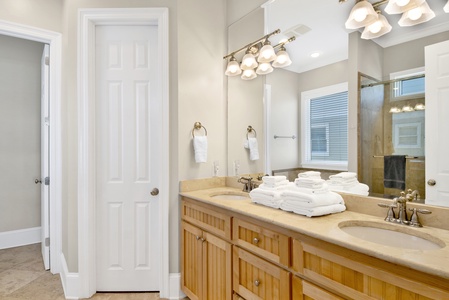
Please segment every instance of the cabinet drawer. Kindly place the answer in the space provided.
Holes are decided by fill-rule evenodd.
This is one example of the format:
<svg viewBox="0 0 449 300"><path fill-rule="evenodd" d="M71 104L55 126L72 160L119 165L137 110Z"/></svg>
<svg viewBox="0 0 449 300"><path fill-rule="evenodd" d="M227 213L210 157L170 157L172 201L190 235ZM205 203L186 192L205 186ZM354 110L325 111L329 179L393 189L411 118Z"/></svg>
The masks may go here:
<svg viewBox="0 0 449 300"><path fill-rule="evenodd" d="M188 222L197 226L220 237L225 238L229 240L231 239L231 218L229 215L210 209L207 207L188 201L182 200L182 208L181 217Z"/></svg>
<svg viewBox="0 0 449 300"><path fill-rule="evenodd" d="M290 299L290 273L285 270L266 261L238 247L234 246L233 255L233 271L234 275L233 286L234 291L246 299L266 299L275 300L277 299L286 300Z"/></svg>
<svg viewBox="0 0 449 300"><path fill-rule="evenodd" d="M289 263L290 238L287 236L282 234L257 225L244 221L238 218L233 218L233 239L236 244L253 252L267 259L285 266L288 267Z"/></svg>
<svg viewBox="0 0 449 300"><path fill-rule="evenodd" d="M294 239L292 243L293 247L293 251L292 264L293 270L301 274L307 279L338 293L346 296L345 298L361 300L366 299L389 299L393 300L412 299L426 300L437 299L449 299L449 292L430 285L426 284L419 280L414 280L405 276L393 273L376 265L372 261L368 264L370 257L357 255L358 259L345 255L340 255L341 252L333 252L325 250L325 246L314 246ZM427 275L422 273L422 281Z"/></svg>
<svg viewBox="0 0 449 300"><path fill-rule="evenodd" d="M306 300L344 300L344 299L311 283L303 280L297 276L293 276L292 281L292 299L299 300L301 299Z"/></svg>

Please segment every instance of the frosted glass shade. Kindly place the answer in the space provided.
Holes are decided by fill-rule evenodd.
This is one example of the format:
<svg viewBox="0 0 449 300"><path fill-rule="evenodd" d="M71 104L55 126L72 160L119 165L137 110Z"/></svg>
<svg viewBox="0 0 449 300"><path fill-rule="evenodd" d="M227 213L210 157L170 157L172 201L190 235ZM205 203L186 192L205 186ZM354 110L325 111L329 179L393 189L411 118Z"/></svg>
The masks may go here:
<svg viewBox="0 0 449 300"><path fill-rule="evenodd" d="M280 50L281 51L278 51L276 60L273 62L272 66L276 68L283 68L288 66L291 65L292 62L288 54L285 50L286 49L282 47Z"/></svg>
<svg viewBox="0 0 449 300"><path fill-rule="evenodd" d="M246 53L248 54L245 54L242 60L241 67L242 70L248 70L255 69L258 65L258 64L255 58L251 53Z"/></svg>
<svg viewBox="0 0 449 300"><path fill-rule="evenodd" d="M364 31L362 33L361 38L366 39L371 39L379 37L391 31L392 27L388 22L386 18L386 17L381 14L378 14L378 18L376 21L365 27Z"/></svg>
<svg viewBox="0 0 449 300"><path fill-rule="evenodd" d="M404 12L401 18L398 22L399 25L404 27L405 26L411 26L426 22L434 18L435 17L435 13L431 10L427 3L428 2L425 2L419 6L408 11Z"/></svg>
<svg viewBox="0 0 449 300"><path fill-rule="evenodd" d="M444 8L443 8L446 13L449 13L449 1L445 4Z"/></svg>
<svg viewBox="0 0 449 300"><path fill-rule="evenodd" d="M232 56L227 66L227 68L225 72L225 75L230 76L236 76L241 74L242 73L242 69L241 71L239 64L236 60L234 56Z"/></svg>
<svg viewBox="0 0 449 300"><path fill-rule="evenodd" d="M389 113L399 113L403 111L399 108L397 107L391 107L389 111Z"/></svg>
<svg viewBox="0 0 449 300"><path fill-rule="evenodd" d="M266 41L260 51L257 61L260 63L267 63L272 61L276 59L276 54L273 47L271 45L269 41Z"/></svg>
<svg viewBox="0 0 449 300"><path fill-rule="evenodd" d="M391 14L400 14L417 7L421 5L421 4L425 2L425 0L411 0L407 1L401 0L390 0L384 10L386 13Z"/></svg>
<svg viewBox="0 0 449 300"><path fill-rule="evenodd" d="M270 63L260 63L256 71L257 74L262 75L268 74L272 72L273 72L273 68Z"/></svg>
<svg viewBox="0 0 449 300"><path fill-rule="evenodd" d="M257 76L256 72L252 69L248 70L244 70L241 76L241 79L246 80L250 80L256 78Z"/></svg>
<svg viewBox="0 0 449 300"><path fill-rule="evenodd" d="M345 23L345 27L348 29L357 29L363 27L373 22L377 19L377 14L374 9L371 3L365 0L363 0L356 3L356 4L352 9L350 13L349 17Z"/></svg>

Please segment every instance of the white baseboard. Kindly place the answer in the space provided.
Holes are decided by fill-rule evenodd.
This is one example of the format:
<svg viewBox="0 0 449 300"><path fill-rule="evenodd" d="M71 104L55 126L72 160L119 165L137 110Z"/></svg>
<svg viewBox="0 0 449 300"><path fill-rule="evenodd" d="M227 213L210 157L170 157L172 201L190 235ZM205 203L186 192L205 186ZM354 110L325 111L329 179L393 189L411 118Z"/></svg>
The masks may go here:
<svg viewBox="0 0 449 300"><path fill-rule="evenodd" d="M63 287L64 293L66 299L79 299L79 295L78 297L80 291L79 286L79 274L77 273L70 273L68 270L67 263L65 257L63 253L61 253L60 256L60 261L61 269L60 276Z"/></svg>
<svg viewBox="0 0 449 300"><path fill-rule="evenodd" d="M169 278L169 299L182 299L186 297L186 296L181 290L181 274L179 273L170 273Z"/></svg>
<svg viewBox="0 0 449 300"><path fill-rule="evenodd" d="M33 244L41 242L41 227L30 228L10 231L4 232L0 232L0 249L4 249L16 247Z"/></svg>

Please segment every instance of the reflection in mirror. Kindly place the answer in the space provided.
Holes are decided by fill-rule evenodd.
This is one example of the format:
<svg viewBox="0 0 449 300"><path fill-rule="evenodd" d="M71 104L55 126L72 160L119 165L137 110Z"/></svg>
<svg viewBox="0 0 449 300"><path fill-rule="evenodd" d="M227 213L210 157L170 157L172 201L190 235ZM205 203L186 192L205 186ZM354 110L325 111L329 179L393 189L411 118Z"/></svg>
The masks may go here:
<svg viewBox="0 0 449 300"><path fill-rule="evenodd" d="M369 78L361 76L360 103L360 123L359 127L360 135L359 148L360 146L359 179L370 187L370 195L374 196L391 198L397 196L402 190L409 189L416 191L416 200L423 201L425 196L425 154L424 139L425 123L424 116L425 112L424 83L424 77L407 80L377 82ZM388 169L392 163L392 159L400 159L392 171ZM392 187L391 180L404 181L398 186ZM407 90L411 82L414 86ZM409 111L403 109L409 107Z"/></svg>

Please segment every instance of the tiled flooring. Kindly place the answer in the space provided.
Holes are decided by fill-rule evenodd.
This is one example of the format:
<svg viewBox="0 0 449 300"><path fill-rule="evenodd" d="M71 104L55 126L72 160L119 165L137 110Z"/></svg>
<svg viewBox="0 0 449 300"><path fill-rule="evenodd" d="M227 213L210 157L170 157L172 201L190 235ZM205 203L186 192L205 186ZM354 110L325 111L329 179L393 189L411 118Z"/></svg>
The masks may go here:
<svg viewBox="0 0 449 300"><path fill-rule="evenodd" d="M0 300L61 300L65 299L59 275L54 275L49 272L44 270L42 258L40 251L40 243L21 247L0 250ZM102 300L159 300L159 293L98 293L89 299Z"/></svg>

